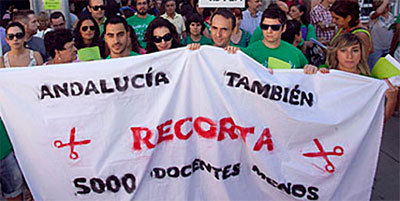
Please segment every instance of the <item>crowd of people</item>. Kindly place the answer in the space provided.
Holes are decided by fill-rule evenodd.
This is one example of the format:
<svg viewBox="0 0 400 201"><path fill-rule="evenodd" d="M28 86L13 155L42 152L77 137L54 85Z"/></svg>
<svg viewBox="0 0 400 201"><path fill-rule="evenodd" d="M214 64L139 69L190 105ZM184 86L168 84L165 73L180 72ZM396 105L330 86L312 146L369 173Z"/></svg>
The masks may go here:
<svg viewBox="0 0 400 201"><path fill-rule="evenodd" d="M329 73L330 68L371 77L371 70L380 57L390 53L400 62L400 17L389 12L390 0L373 0L374 11L370 14L369 24L362 24L360 18L360 8L357 0L321 0L318 5L311 7L300 0L277 0L268 5L266 9L261 11L263 0L246 0L246 9L238 8L200 8L198 0L122 0L118 3L114 0L87 0L87 5L79 15L68 14L70 24L67 24L66 16L60 11L54 11L49 15L45 12L41 12L36 15L32 10L19 10L12 5L2 19L7 21L0 29L0 35L4 53L0 60L0 67L7 68L58 64L141 55L186 46L191 50L196 50L202 45L210 45L221 48L233 54L240 50L268 69L278 68L284 66L288 68L303 68L306 74ZM3 197L21 199L24 182L12 151L12 147L3 124L0 124L0 179ZM386 80L389 87L386 93L385 122L395 113L399 90ZM90 51L89 57L85 52Z"/></svg>

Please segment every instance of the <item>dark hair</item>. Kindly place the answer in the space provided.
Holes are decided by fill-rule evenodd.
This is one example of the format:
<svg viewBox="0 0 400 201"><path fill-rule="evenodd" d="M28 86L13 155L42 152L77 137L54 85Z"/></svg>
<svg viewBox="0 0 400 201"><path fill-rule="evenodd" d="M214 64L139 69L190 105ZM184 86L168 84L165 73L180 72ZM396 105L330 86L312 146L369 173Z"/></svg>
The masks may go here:
<svg viewBox="0 0 400 201"><path fill-rule="evenodd" d="M56 12L51 13L50 17L50 21L53 19L58 19L56 18L62 17L65 22L65 17L62 12L58 11L54 11Z"/></svg>
<svg viewBox="0 0 400 201"><path fill-rule="evenodd" d="M226 9L218 9L211 17L210 21L212 25L212 21L213 19L216 15L220 15L222 16L226 19L231 19L232 23L232 31L235 28L236 24L236 19L232 12Z"/></svg>
<svg viewBox="0 0 400 201"><path fill-rule="evenodd" d="M129 0L121 0L121 5L124 6L128 6L128 3L131 1Z"/></svg>
<svg viewBox="0 0 400 201"><path fill-rule="evenodd" d="M129 26L129 36L131 40L131 50L136 52L139 53L140 51L140 46L138 40L137 35L136 35L134 30L133 27Z"/></svg>
<svg viewBox="0 0 400 201"><path fill-rule="evenodd" d="M23 21L24 24L28 23L28 19L29 21L28 15L33 14L34 16L34 11L26 9L27 10L20 10L17 12L13 14L12 21Z"/></svg>
<svg viewBox="0 0 400 201"><path fill-rule="evenodd" d="M25 36L25 32L26 33L24 29L24 27L21 23L17 22L12 22L6 26L6 35L7 33L9 29L9 28L13 27L17 27L20 28L24 36Z"/></svg>
<svg viewBox="0 0 400 201"><path fill-rule="evenodd" d="M279 5L275 2L273 2L269 4L266 9L280 9Z"/></svg>
<svg viewBox="0 0 400 201"><path fill-rule="evenodd" d="M309 19L310 21L309 12L308 13L307 9L303 4L295 3L290 6L289 10L294 6L295 6L300 10L298 11L303 12L303 14L300 19L303 24L307 26L309 25L307 24L311 24L310 23Z"/></svg>
<svg viewBox="0 0 400 201"><path fill-rule="evenodd" d="M95 30L94 36L91 43L88 47L99 46L99 45L101 42L99 36L100 38L100 31L97 23L94 18L90 15L86 16L85 16L79 19L73 32L75 40L75 46L79 51L79 49L87 47L88 46L85 46L82 36L80 32L80 29L84 21L89 20L94 24Z"/></svg>
<svg viewBox="0 0 400 201"><path fill-rule="evenodd" d="M53 59L55 56L55 50L64 50L64 45L69 42L73 41L73 36L70 30L65 29L61 29L59 30L51 31L46 33L44 37L44 41L46 50Z"/></svg>
<svg viewBox="0 0 400 201"><path fill-rule="evenodd" d="M104 15L106 18L110 18L114 16L122 16L122 12L120 10L120 5L114 0L107 0L107 4L105 4L105 11L104 9L105 13Z"/></svg>
<svg viewBox="0 0 400 201"><path fill-rule="evenodd" d="M349 0L338 0L333 3L330 9L330 11L335 13L335 14L345 18L348 16L352 17L348 24L351 28L352 27L356 26L359 22L360 9L359 5L357 1Z"/></svg>
<svg viewBox="0 0 400 201"><path fill-rule="evenodd" d="M286 31L282 34L281 39L291 44L293 44L295 37L295 36L300 34L301 30L301 24L298 20L294 20L294 19L292 20L288 20L286 23Z"/></svg>
<svg viewBox="0 0 400 201"><path fill-rule="evenodd" d="M107 31L107 25L110 24L117 24L122 23L124 27L126 32L130 31L129 30L129 26L127 22L124 17L118 16L114 16L112 17L107 19L104 25L104 33L108 32Z"/></svg>
<svg viewBox="0 0 400 201"><path fill-rule="evenodd" d="M194 14L197 14L197 12L193 12L193 6L192 8L191 4L186 4L182 5L182 6L180 10L181 13L180 14L184 17L185 21L187 19Z"/></svg>
<svg viewBox="0 0 400 201"><path fill-rule="evenodd" d="M204 25L203 19L200 14L195 13L195 14L192 15L187 18L189 19L187 19L185 24L186 26L186 31L190 36L190 24L193 22L202 24L201 25L201 33L203 32L205 28L205 23Z"/></svg>
<svg viewBox="0 0 400 201"><path fill-rule="evenodd" d="M90 4L91 0L87 0L86 3L87 6L92 6ZM105 4L105 0L103 0L104 5Z"/></svg>
<svg viewBox="0 0 400 201"><path fill-rule="evenodd" d="M153 33L156 28L165 27L169 30L172 35L172 44L171 48L181 47L180 46L180 39L175 27L172 23L165 19L160 17L157 17L149 24L146 31L144 40L148 43L146 49L147 53L157 52L158 50L155 44L154 40Z"/></svg>
<svg viewBox="0 0 400 201"><path fill-rule="evenodd" d="M263 12L262 17L260 22L260 26L262 24L265 18L273 19L277 19L281 24L285 24L287 20L286 14L282 11L283 10L272 8L274 9L267 9Z"/></svg>
<svg viewBox="0 0 400 201"><path fill-rule="evenodd" d="M139 0L134 0L134 5L136 9L137 3L137 1ZM149 6L149 0L146 0L146 2Z"/></svg>

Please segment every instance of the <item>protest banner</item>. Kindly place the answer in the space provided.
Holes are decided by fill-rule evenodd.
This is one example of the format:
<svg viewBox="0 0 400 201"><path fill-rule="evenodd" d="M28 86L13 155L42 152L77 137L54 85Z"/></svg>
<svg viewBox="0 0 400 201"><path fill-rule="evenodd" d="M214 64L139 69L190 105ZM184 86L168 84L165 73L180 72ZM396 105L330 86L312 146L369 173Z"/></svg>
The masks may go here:
<svg viewBox="0 0 400 201"><path fill-rule="evenodd" d="M242 53L228 54L221 49L207 46L195 51L183 48L145 55L116 59L42 67L7 69L0 71L0 112L11 139L17 158L35 200L299 200L369 200L377 163L383 125L384 93L387 88L384 81L334 70L328 74L305 75L301 70L276 70L272 75L262 66Z"/></svg>

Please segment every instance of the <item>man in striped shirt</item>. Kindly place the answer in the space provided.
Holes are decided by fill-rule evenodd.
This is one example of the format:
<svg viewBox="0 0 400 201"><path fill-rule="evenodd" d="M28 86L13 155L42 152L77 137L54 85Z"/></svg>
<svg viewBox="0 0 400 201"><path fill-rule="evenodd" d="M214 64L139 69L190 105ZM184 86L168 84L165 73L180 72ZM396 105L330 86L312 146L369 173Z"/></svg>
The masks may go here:
<svg viewBox="0 0 400 201"><path fill-rule="evenodd" d="M311 22L316 28L316 34L319 41L330 41L334 35L335 34L336 26L332 21L332 16L329 10L329 7L336 1L334 0L322 0L322 2L318 5L314 7L310 13Z"/></svg>

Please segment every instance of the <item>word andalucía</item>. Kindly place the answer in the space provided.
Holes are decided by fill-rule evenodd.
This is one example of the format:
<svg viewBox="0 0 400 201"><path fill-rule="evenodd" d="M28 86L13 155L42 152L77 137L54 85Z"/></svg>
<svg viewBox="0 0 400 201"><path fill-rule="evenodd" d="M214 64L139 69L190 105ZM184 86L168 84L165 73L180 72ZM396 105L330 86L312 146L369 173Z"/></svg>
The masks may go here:
<svg viewBox="0 0 400 201"><path fill-rule="evenodd" d="M45 84L41 86L41 92L40 99L50 98L52 99L56 98L74 96L88 96L94 94L103 94L119 92L123 92L127 90L130 85L133 88L138 89L146 87L158 86L162 84L169 84L170 82L168 78L166 73L162 72L152 72L152 68L150 67L147 73L142 73L136 74L132 76L121 76L112 78L112 81L105 79L100 79L96 81L92 80L89 80L85 82L65 82L60 84L56 84L50 85Z"/></svg>
<svg viewBox="0 0 400 201"><path fill-rule="evenodd" d="M232 72L226 72L225 75L229 77L227 85L231 87L235 87L238 88L242 87L246 90L259 95L265 98L275 101L281 101L285 103L288 103L292 105L298 105L302 106L306 104L310 107L312 107L314 100L314 94L311 92L300 91L298 83L294 88L285 87L277 85L271 85L267 83L266 84L259 82L261 81L255 80L250 83L248 76L242 76L238 73Z"/></svg>

